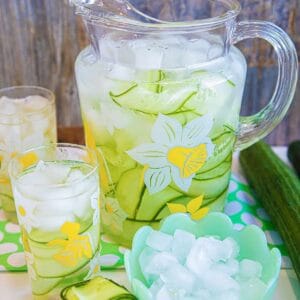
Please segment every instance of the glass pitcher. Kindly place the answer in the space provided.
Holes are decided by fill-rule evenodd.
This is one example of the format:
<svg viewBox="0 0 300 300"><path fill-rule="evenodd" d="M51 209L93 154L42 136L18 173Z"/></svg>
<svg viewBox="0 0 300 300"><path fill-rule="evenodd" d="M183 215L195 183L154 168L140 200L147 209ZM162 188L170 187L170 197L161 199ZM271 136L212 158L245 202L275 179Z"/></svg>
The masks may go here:
<svg viewBox="0 0 300 300"><path fill-rule="evenodd" d="M287 34L274 24L261 21L236 22L241 7L236 0L194 1L153 1L145 8L144 1L108 0L74 0L77 13L83 16L92 44L80 53L76 62L76 74L87 146L97 148L102 167L101 172L102 197L101 206L102 227L105 233L121 244L129 246L136 231L145 224L156 228L167 215L174 212L189 212L194 219L199 219L208 211L221 211L224 207L230 176L233 151L245 148L267 135L281 121L290 105L295 91L298 64L295 48ZM278 79L274 93L268 105L254 116L239 117L247 68L244 56L234 45L241 40L258 37L266 40L274 47L278 60Z"/></svg>

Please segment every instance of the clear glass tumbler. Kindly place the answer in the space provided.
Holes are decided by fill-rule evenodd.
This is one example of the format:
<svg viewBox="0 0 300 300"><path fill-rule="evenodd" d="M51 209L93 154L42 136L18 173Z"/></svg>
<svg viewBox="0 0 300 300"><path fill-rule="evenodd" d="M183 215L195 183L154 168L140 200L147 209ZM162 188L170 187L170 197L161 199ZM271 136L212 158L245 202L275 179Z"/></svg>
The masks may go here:
<svg viewBox="0 0 300 300"><path fill-rule="evenodd" d="M16 213L10 186L8 180L7 165L9 160L17 153L25 150L29 148L55 143L57 138L56 127L55 96L51 91L40 87L28 86L19 86L6 88L0 90L0 149L2 149L2 153L0 157L1 164L0 187L0 201L8 219L16 223Z"/></svg>
<svg viewBox="0 0 300 300"><path fill-rule="evenodd" d="M23 242L29 275L31 279L32 290L35 299L57 299L61 290L68 285L91 277L100 270L99 259L100 242L99 193L99 183L97 158L94 151L82 146L67 144L56 144L32 149L17 155L10 162L9 169L18 218L21 229Z"/></svg>

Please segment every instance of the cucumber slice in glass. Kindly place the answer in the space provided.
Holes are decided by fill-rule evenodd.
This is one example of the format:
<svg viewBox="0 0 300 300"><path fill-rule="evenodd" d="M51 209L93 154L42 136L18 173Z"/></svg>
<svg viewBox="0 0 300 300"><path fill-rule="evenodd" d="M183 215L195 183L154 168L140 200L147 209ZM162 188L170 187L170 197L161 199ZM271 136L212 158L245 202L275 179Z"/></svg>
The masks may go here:
<svg viewBox="0 0 300 300"><path fill-rule="evenodd" d="M196 197L200 195L203 195L209 198L217 197L221 192L225 190L228 184L230 177L231 173L231 169L228 170L228 171L221 176L207 180L197 180L195 177L192 181L191 187L190 188L188 192L188 195L192 197Z"/></svg>
<svg viewBox="0 0 300 300"><path fill-rule="evenodd" d="M150 220L155 219L155 217L160 208L173 199L175 199L181 196L181 192L175 190L170 187L166 187L163 191L153 194L149 194L148 190L146 190L140 202L140 204L137 211L136 218L139 220Z"/></svg>
<svg viewBox="0 0 300 300"><path fill-rule="evenodd" d="M205 172L197 173L194 178L194 179L199 180L207 180L217 178L222 176L231 169L231 162L232 158L231 153L225 160L218 165L216 166L212 169Z"/></svg>
<svg viewBox="0 0 300 300"><path fill-rule="evenodd" d="M33 295L40 296L47 294L57 287L60 283L62 280L62 278L46 278L48 279L38 277L37 279L32 282L32 291Z"/></svg>
<svg viewBox="0 0 300 300"><path fill-rule="evenodd" d="M78 262L74 267L68 266L63 265L54 259L53 256L63 249L61 246L50 246L46 243L38 243L28 239L29 246L34 257L36 271L39 277L44 278L52 278L63 277L71 274L79 270L89 263L90 259L84 256L82 256ZM93 253L99 249L100 237L100 226L93 226L83 234L89 236Z"/></svg>
<svg viewBox="0 0 300 300"><path fill-rule="evenodd" d="M201 168L196 174L200 174L208 171L213 169L224 161L225 161L228 156L232 155L234 144L236 140L236 137L234 133L228 131L224 131L223 133L218 136L214 138L212 138L212 140L215 145L214 153Z"/></svg>
<svg viewBox="0 0 300 300"><path fill-rule="evenodd" d="M117 95L111 92L110 95L113 101L122 107L123 107L140 112L151 114L156 114L160 113L167 114L175 112L185 106L188 101L197 93L196 89L192 86L181 87L177 87L169 88L160 93L154 93L143 87L139 85L132 88L120 95Z"/></svg>
<svg viewBox="0 0 300 300"><path fill-rule="evenodd" d="M122 208L128 215L131 219L135 217L136 210L142 196L143 192L145 188L144 184L143 169L141 166L136 168L128 171L123 174L120 179L116 188L116 197L119 201Z"/></svg>

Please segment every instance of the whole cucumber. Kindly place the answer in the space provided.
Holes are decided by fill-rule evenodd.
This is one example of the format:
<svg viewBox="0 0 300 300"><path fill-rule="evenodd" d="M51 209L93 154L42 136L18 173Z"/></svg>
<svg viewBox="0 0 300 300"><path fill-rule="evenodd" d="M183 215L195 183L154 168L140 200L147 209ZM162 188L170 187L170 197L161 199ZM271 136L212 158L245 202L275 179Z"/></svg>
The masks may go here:
<svg viewBox="0 0 300 300"><path fill-rule="evenodd" d="M294 172L282 161L279 158L265 142L259 142L240 153L240 162L247 179L250 185L254 190L262 204L284 240L298 278L300 279L300 257L299 253L300 245L300 182Z"/></svg>
<svg viewBox="0 0 300 300"><path fill-rule="evenodd" d="M299 179L300 177L300 140L299 140L291 143L288 148L288 156L289 160L293 166L295 170L298 175Z"/></svg>

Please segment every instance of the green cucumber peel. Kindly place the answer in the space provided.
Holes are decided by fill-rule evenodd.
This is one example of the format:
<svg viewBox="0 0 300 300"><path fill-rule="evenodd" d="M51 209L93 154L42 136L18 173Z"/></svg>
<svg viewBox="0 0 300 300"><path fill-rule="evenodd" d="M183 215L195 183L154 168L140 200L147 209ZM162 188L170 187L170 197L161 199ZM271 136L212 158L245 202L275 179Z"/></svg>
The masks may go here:
<svg viewBox="0 0 300 300"><path fill-rule="evenodd" d="M49 241L44 242L38 241L32 238L31 237L28 233L28 239L33 242L39 244L43 245L48 244ZM91 222L88 226L78 233L81 234L79 235L83 234L89 230L90 230L93 225L93 222ZM67 240L67 238L63 239L66 240Z"/></svg>
<svg viewBox="0 0 300 300"><path fill-rule="evenodd" d="M57 276L43 276L38 273L36 269L36 272L37 274L40 278L45 279L56 279L61 278L63 279L68 276L72 274L78 273L80 271L90 263L90 260L99 252L101 247L100 244L100 237L98 241L98 246L96 250L94 252L92 258L90 259L87 258L78 268L74 269L73 270L68 272L69 273L64 273Z"/></svg>
<svg viewBox="0 0 300 300"><path fill-rule="evenodd" d="M227 82L230 86L235 87L236 87L236 84L232 81L229 79L228 78Z"/></svg>
<svg viewBox="0 0 300 300"><path fill-rule="evenodd" d="M113 98L117 98L122 96L126 94L137 87L138 85L139 84L135 84L126 90L118 94L114 94L111 90L109 93L110 97L114 100ZM116 104L121 105L118 102L114 101Z"/></svg>
<svg viewBox="0 0 300 300"><path fill-rule="evenodd" d="M13 200L13 197L9 195L4 193L0 193L0 196L7 198L10 200Z"/></svg>

